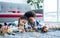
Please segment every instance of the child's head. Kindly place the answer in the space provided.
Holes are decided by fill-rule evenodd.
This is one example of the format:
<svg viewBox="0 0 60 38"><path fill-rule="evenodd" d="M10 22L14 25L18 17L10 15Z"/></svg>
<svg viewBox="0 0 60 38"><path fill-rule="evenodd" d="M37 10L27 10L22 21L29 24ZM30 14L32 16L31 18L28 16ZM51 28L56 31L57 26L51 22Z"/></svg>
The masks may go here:
<svg viewBox="0 0 60 38"><path fill-rule="evenodd" d="M29 11L25 13L24 16L26 16L28 20L30 23L34 23L36 14L35 13L34 11Z"/></svg>
<svg viewBox="0 0 60 38"><path fill-rule="evenodd" d="M0 24L0 28L2 28L2 24Z"/></svg>
<svg viewBox="0 0 60 38"><path fill-rule="evenodd" d="M20 17L22 18L19 18L18 26L20 25L24 26L22 25L26 24L27 21L25 20L28 19L24 16Z"/></svg>

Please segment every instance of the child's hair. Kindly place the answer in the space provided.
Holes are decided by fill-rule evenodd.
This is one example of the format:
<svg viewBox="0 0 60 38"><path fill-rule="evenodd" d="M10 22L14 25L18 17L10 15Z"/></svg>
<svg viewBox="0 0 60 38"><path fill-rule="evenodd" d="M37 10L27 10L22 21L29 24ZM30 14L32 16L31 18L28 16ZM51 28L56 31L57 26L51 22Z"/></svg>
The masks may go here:
<svg viewBox="0 0 60 38"><path fill-rule="evenodd" d="M26 16L23 16L19 18L18 22L18 26L19 28L20 20L21 19L27 19Z"/></svg>
<svg viewBox="0 0 60 38"><path fill-rule="evenodd" d="M0 29L2 26L2 24L0 24Z"/></svg>
<svg viewBox="0 0 60 38"><path fill-rule="evenodd" d="M26 16L23 16L19 19L27 19Z"/></svg>
<svg viewBox="0 0 60 38"><path fill-rule="evenodd" d="M27 17L27 18L31 17L35 17L36 15L34 11L29 11L27 12L23 15Z"/></svg>

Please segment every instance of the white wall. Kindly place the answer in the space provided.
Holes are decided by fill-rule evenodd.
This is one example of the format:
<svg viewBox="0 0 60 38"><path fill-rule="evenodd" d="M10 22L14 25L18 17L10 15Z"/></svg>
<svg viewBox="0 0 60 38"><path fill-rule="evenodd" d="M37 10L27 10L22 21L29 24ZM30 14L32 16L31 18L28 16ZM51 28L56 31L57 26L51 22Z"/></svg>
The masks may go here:
<svg viewBox="0 0 60 38"><path fill-rule="evenodd" d="M44 11L47 12L56 12L57 10L57 0L44 0Z"/></svg>
<svg viewBox="0 0 60 38"><path fill-rule="evenodd" d="M60 0L58 0L58 22L60 22Z"/></svg>
<svg viewBox="0 0 60 38"><path fill-rule="evenodd" d="M0 2L7 2L18 3L26 3L27 0L0 0Z"/></svg>

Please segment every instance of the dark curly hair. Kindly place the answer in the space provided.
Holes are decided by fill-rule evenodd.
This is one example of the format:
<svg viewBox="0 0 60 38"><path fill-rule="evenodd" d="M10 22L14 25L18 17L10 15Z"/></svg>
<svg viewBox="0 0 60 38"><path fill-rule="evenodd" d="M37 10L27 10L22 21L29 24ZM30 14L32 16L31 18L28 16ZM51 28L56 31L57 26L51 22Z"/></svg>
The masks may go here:
<svg viewBox="0 0 60 38"><path fill-rule="evenodd" d="M27 17L26 16L22 16L22 17L19 18L21 19L27 19Z"/></svg>
<svg viewBox="0 0 60 38"><path fill-rule="evenodd" d="M35 17L36 15L34 11L29 11L27 12L23 15L27 17L27 19L30 17Z"/></svg>

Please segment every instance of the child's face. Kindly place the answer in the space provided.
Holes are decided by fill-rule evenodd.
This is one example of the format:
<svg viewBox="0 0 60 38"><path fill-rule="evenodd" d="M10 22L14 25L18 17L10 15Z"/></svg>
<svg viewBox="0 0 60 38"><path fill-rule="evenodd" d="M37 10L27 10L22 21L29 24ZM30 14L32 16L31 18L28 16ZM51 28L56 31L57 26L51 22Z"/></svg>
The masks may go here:
<svg viewBox="0 0 60 38"><path fill-rule="evenodd" d="M20 19L20 25L25 25L26 24L26 20L24 19Z"/></svg>
<svg viewBox="0 0 60 38"><path fill-rule="evenodd" d="M35 22L35 18L34 17L30 17L29 20L30 23L34 23Z"/></svg>

